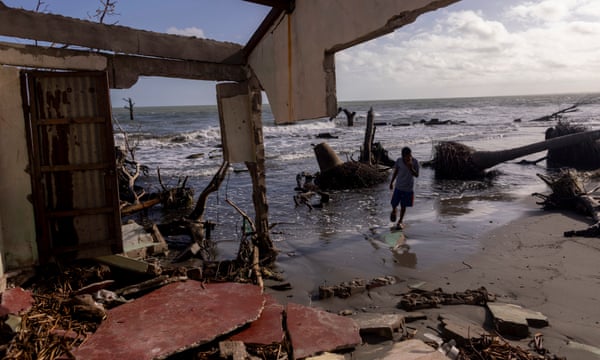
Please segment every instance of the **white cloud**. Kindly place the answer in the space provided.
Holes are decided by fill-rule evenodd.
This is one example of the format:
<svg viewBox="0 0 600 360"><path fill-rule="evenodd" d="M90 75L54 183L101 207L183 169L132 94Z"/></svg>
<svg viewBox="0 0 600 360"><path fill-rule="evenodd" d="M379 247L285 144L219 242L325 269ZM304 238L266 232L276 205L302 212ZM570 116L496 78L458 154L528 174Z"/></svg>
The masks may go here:
<svg viewBox="0 0 600 360"><path fill-rule="evenodd" d="M181 29L174 27L169 27L166 31L166 33L170 34L186 36L201 38L205 37L203 30L199 28L195 27L189 27Z"/></svg>
<svg viewBox="0 0 600 360"><path fill-rule="evenodd" d="M570 8L577 0L543 0L545 1L531 2L526 2L513 8L509 13L515 16L544 22L551 21L559 21L569 16L570 12Z"/></svg>
<svg viewBox="0 0 600 360"><path fill-rule="evenodd" d="M483 11L463 11L447 12L433 24L424 29L419 29L419 20L412 26L400 29L396 33L336 54L338 97L343 100L360 99L370 95L388 98L453 96L472 96L573 91L576 83L580 91L600 91L600 13L596 14L595 0L544 0L535 2L529 1L510 9L508 13L530 19L514 30L498 20L485 15ZM585 16L577 16L577 11L582 12L586 8Z"/></svg>

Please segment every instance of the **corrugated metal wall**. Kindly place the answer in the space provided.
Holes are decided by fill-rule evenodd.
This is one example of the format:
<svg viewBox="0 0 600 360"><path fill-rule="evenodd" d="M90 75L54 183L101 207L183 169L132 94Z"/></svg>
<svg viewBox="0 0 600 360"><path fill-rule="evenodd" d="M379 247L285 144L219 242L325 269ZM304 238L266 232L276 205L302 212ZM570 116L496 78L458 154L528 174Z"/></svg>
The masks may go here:
<svg viewBox="0 0 600 360"><path fill-rule="evenodd" d="M31 117L31 147L34 179L32 183L36 200L36 220L39 232L38 241L41 261L63 254L79 257L98 256L121 251L120 221L112 128L107 81L105 73L61 73L29 72L28 77Z"/></svg>

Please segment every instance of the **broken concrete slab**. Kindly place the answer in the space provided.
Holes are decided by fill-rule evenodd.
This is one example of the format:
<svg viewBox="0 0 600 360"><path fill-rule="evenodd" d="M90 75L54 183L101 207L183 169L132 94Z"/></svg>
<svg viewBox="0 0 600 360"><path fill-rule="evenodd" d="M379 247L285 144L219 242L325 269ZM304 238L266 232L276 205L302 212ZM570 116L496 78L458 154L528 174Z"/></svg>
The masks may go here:
<svg viewBox="0 0 600 360"><path fill-rule="evenodd" d="M286 324L293 350L292 359L302 359L319 353L353 348L362 343L359 333L359 327L353 319L326 312L326 311L288 302L286 309Z"/></svg>
<svg viewBox="0 0 600 360"><path fill-rule="evenodd" d="M34 301L30 291L23 289L19 287L9 289L5 290L1 295L0 312L0 318L8 314L19 314L22 312L29 310L32 306Z"/></svg>
<svg viewBox="0 0 600 360"><path fill-rule="evenodd" d="M452 314L441 314L439 318L443 324L442 331L444 338L454 339L459 345L468 343L471 339L480 337L489 333L484 330L482 326L459 316Z"/></svg>
<svg viewBox="0 0 600 360"><path fill-rule="evenodd" d="M122 226L123 249L125 256L137 259L142 259L152 255L161 254L168 251L168 246L155 223L151 229L152 233L148 233L143 226L140 225L133 221L131 221Z"/></svg>
<svg viewBox="0 0 600 360"><path fill-rule="evenodd" d="M548 318L539 312L526 309L518 305L514 304L500 303L494 302L492 303L488 303L487 306L493 316L495 325L500 334L518 337L527 337L529 334L529 325L536 327L548 326Z"/></svg>
<svg viewBox="0 0 600 360"><path fill-rule="evenodd" d="M260 287L248 284L230 283L205 284L195 281L186 281L167 285L133 301L109 310L107 318L89 338L85 343L71 352L78 359L162 359L182 351L211 341L257 319L262 311L265 300Z"/></svg>
<svg viewBox="0 0 600 360"><path fill-rule="evenodd" d="M364 337L371 336L375 336L391 340L394 336L394 332L400 328L404 322L404 316L397 314L387 314L365 313L358 313L350 317L359 325L360 335Z"/></svg>
<svg viewBox="0 0 600 360"><path fill-rule="evenodd" d="M329 353L325 353L317 356L306 358L306 360L344 360L345 358L345 356L341 354Z"/></svg>
<svg viewBox="0 0 600 360"><path fill-rule="evenodd" d="M285 335L283 327L283 313L284 307L280 304L270 295L265 295L266 300L263 311L258 319L250 324L248 328L230 338L230 340L237 341L241 341L246 344L259 345L269 345L282 343Z"/></svg>
<svg viewBox="0 0 600 360"><path fill-rule="evenodd" d="M443 354L420 340L413 339L404 341L394 344L391 349L381 360L394 360L398 359L407 360L448 360L448 358Z"/></svg>

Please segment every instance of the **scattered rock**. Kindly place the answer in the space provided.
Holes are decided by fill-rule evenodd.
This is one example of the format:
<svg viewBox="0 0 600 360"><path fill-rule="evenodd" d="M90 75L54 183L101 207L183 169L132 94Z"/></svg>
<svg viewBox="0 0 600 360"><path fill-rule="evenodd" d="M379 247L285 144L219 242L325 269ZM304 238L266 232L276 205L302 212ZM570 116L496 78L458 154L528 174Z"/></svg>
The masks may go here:
<svg viewBox="0 0 600 360"><path fill-rule="evenodd" d="M336 139L339 137L337 136L335 136L328 132L324 133L320 133L316 135L316 138Z"/></svg>

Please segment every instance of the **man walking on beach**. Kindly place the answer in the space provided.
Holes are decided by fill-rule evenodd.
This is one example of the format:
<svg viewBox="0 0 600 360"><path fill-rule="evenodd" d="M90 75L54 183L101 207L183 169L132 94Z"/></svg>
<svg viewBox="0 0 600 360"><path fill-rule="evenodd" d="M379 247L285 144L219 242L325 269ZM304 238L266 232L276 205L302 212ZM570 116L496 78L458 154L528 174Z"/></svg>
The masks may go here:
<svg viewBox="0 0 600 360"><path fill-rule="evenodd" d="M414 178L419 176L419 164L417 160L412 157L412 153L410 147L404 147L402 150L402 157L396 160L390 184L390 190L394 190L391 201L392 211L390 215L390 221L395 223L397 216L397 208L400 204L400 215L396 227L398 229L404 229L403 219L405 214L406 207L412 207L414 200Z"/></svg>

